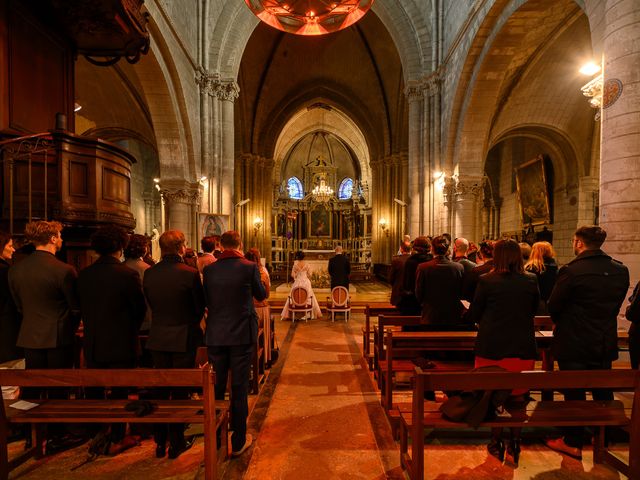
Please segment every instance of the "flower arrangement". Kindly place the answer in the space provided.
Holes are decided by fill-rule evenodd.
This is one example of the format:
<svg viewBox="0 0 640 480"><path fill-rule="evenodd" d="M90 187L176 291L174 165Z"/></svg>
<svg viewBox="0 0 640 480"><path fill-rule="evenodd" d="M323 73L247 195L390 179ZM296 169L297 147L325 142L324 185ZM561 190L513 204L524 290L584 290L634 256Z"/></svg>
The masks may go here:
<svg viewBox="0 0 640 480"><path fill-rule="evenodd" d="M310 278L311 284L313 288L330 288L331 283L329 274L325 269L320 271L313 271Z"/></svg>

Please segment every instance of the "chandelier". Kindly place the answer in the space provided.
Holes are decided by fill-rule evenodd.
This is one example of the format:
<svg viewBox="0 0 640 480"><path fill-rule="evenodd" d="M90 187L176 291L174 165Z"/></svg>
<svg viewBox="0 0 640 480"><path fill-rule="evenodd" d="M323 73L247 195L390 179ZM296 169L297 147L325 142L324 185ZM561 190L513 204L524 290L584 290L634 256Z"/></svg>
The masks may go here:
<svg viewBox="0 0 640 480"><path fill-rule="evenodd" d="M325 179L321 177L320 183L313 188L311 193L313 200L319 203L325 203L329 201L333 197L334 191L331 187L327 185Z"/></svg>
<svg viewBox="0 0 640 480"><path fill-rule="evenodd" d="M290 33L301 35L321 35L335 32L348 27L360 20L371 7L373 0L244 0L247 5L260 20L277 29Z"/></svg>

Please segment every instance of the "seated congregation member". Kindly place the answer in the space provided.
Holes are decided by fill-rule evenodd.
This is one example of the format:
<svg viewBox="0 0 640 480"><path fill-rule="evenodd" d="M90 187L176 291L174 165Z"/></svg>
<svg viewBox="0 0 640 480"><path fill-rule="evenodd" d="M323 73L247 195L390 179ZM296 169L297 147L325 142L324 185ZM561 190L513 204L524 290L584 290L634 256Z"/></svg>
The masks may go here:
<svg viewBox="0 0 640 480"><path fill-rule="evenodd" d="M525 270L534 273L537 277L541 300L537 313L539 315L548 315L547 302L555 284L558 271L558 266L556 262L554 249L550 243L545 241L533 243L529 259L525 264Z"/></svg>
<svg viewBox="0 0 640 480"><path fill-rule="evenodd" d="M401 311L403 315L420 315L422 308L415 294L416 280L417 269L419 265L432 259L433 257L430 252L431 246L429 239L425 236L418 236L413 243L413 252L405 262L404 266L402 290L400 300L396 307Z"/></svg>
<svg viewBox="0 0 640 480"><path fill-rule="evenodd" d="M403 242L400 247L400 254L396 255L392 258L392 262L389 281L392 287L390 299L390 303L395 306L399 304L402 292L404 275L404 266L411 253L411 247L410 243Z"/></svg>
<svg viewBox="0 0 640 480"><path fill-rule="evenodd" d="M493 256L494 242L490 241L481 241L477 257L477 266L465 273L463 278L462 293L462 298L470 302L473 300L479 277L484 274L490 272L493 268Z"/></svg>
<svg viewBox="0 0 640 480"><path fill-rule="evenodd" d="M460 299L463 273L464 269L462 265L449 259L450 245L446 237L440 236L433 239L431 246L434 258L419 265L417 270L415 294L417 299L422 304L422 324L430 330L440 327L446 329L452 327L460 327L462 320L461 316L463 308ZM419 326L410 329L422 330L426 329Z"/></svg>
<svg viewBox="0 0 640 480"><path fill-rule="evenodd" d="M184 264L182 257L186 251L184 234L177 230L167 230L159 238L162 260L147 270L143 282L145 296L152 311L152 322L146 347L151 351L154 368L194 368L197 348L202 345L202 332L200 324L205 308L203 287L197 270ZM169 442L168 458L176 458L193 444L193 437L185 440L183 424L160 424L155 426L156 457L161 458L165 456L167 438ZM187 399L191 395L188 390L176 388L171 391L164 391L158 394L165 398L171 395L172 399Z"/></svg>
<svg viewBox="0 0 640 480"><path fill-rule="evenodd" d="M520 247L516 241L509 239L496 242L494 250L494 258L492 271L480 276L471 307L471 314L479 329L475 347L475 368L496 365L513 372L533 369L537 354L535 338L534 317L539 301L539 293L535 275L524 271ZM501 436L501 429L493 429L488 449L491 454L503 461L505 449ZM514 463L518 463L520 448L520 429L512 428L508 451L513 457ZM526 392L513 391L513 395L520 395Z"/></svg>
<svg viewBox="0 0 640 480"><path fill-rule="evenodd" d="M632 369L640 369L640 281L635 287L632 295L629 300L629 304L626 310L625 315L626 319L630 321L631 325L629 329L629 352Z"/></svg>
<svg viewBox="0 0 640 480"><path fill-rule="evenodd" d="M6 362L19 359L24 357L24 353L21 348L16 346L20 325L20 318L10 291L8 281L8 274L14 252L13 239L7 232L0 231L0 364Z"/></svg>
<svg viewBox="0 0 640 480"><path fill-rule="evenodd" d="M78 274L78 294L84 329L83 348L87 367L94 369L127 369L136 367L138 340L138 333L146 312L146 305L139 273L119 261L129 240L128 235L123 228L114 225L99 228L91 237L91 248L100 256L97 260ZM113 443L111 453L115 453L134 444L121 444L125 433L126 424L112 424L110 438ZM112 388L110 398L119 399L126 399L128 394L127 388ZM87 398L104 398L104 388L87 388Z"/></svg>
<svg viewBox="0 0 640 480"><path fill-rule="evenodd" d="M548 308L555 326L554 334L553 353L560 370L611 370L612 361L618 358L617 317L629 286L629 271L622 263L613 259L600 249L608 234L599 226L582 226L573 235L573 247L576 257L559 270L556 282L548 302ZM584 431L582 427L564 428L564 437L546 441L547 447L581 459ZM613 393L609 390L593 390L593 399L606 401L613 400ZM572 389L564 394L565 400L585 400L585 392Z"/></svg>
<svg viewBox="0 0 640 480"><path fill-rule="evenodd" d="M230 409L232 437L232 456L239 456L249 448L252 442L252 436L247 434L248 398L251 359L257 341L258 323L253 300L261 301L266 298L266 291L261 280L259 268L255 263L243 258L241 237L237 231L229 231L222 234L221 243L224 251L215 263L204 269L204 286L206 294L208 313L206 324L206 341L209 359L216 372L215 397L219 400L224 400L229 370L231 374L231 402Z"/></svg>
<svg viewBox="0 0 640 480"><path fill-rule="evenodd" d="M214 255L214 251L216 247L216 241L214 236L206 236L201 239L201 247L203 252L202 256L198 257L197 264L198 271L202 275L204 268L209 265L215 262L216 258Z"/></svg>

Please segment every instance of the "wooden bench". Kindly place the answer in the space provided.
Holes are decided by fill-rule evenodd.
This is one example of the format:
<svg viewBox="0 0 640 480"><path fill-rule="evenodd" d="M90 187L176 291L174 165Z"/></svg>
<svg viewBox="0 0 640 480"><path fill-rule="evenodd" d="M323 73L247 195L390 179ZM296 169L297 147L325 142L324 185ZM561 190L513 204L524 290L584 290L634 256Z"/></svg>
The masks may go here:
<svg viewBox="0 0 640 480"><path fill-rule="evenodd" d="M9 472L33 456L40 458L43 453L44 442L41 425L52 423L204 423L204 453L205 479L210 480L216 479L217 458L216 433L220 428L224 458L227 454L228 402L216 402L214 392L215 372L207 365L201 369L130 369L94 370L90 369L14 370L0 370L0 385L13 385L23 387L187 387L202 389L202 398L198 400L151 400L157 407L151 414L139 417L124 408L129 400L82 400L70 399L33 401L39 405L31 410L23 411L10 407L14 400L4 400L0 412L0 480L7 480ZM10 424L32 424L32 449L9 461L7 439Z"/></svg>
<svg viewBox="0 0 640 480"><path fill-rule="evenodd" d="M407 471L411 480L422 480L424 476L424 436L425 428L435 429L464 428L466 424L451 421L443 417L434 402L425 402L424 393L434 391L462 391L523 389L534 390L556 390L604 388L635 392L632 409L627 409L621 401L551 401L531 402L526 406L508 410L512 417L501 417L481 423L480 427L542 427L587 426L595 427L594 463L607 463L630 478L640 479L640 373L632 370L529 372L492 372L436 373L416 368L416 372L411 412L401 412L401 464ZM607 425L630 428L629 465L625 464L606 449L604 442L604 429ZM409 436L411 440L411 456L408 451Z"/></svg>
<svg viewBox="0 0 640 480"><path fill-rule="evenodd" d="M374 368L373 355L371 347L371 343L373 339L373 330L371 327L371 318L383 315L389 316L394 315L401 315L401 312L398 311L395 306L389 303L383 303L381 304L366 304L364 309L365 317L365 323L362 330L363 357L367 363L370 371Z"/></svg>
<svg viewBox="0 0 640 480"><path fill-rule="evenodd" d="M385 360L386 356L384 339L386 334L390 331L401 331L402 326L415 326L420 324L421 320L421 316L387 315L379 315L377 325L373 330L373 344L374 348L373 355L373 362L374 376L378 383L380 389L380 377L381 373L380 368L380 361Z"/></svg>

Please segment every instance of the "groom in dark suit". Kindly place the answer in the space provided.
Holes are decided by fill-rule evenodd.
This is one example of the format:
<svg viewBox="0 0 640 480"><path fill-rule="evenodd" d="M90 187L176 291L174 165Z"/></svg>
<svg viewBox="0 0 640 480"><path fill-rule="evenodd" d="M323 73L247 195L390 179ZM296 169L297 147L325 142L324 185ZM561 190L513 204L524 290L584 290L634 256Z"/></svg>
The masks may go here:
<svg viewBox="0 0 640 480"><path fill-rule="evenodd" d="M331 278L331 290L337 286L344 286L348 291L349 286L350 264L349 260L344 254L341 246L337 246L335 249L335 256L329 260L328 271Z"/></svg>
<svg viewBox="0 0 640 480"><path fill-rule="evenodd" d="M239 233L235 231L228 231L221 236L222 253L216 262L204 268L203 273L204 286L208 312L205 341L208 348L209 359L216 372L216 380L215 391L216 399L223 400L225 395L228 374L231 370L231 404L232 456L239 456L249 448L252 442L252 436L246 433L246 421L248 414L248 398L250 367L253 350L257 341L258 319L254 306L253 299L260 301L266 299L266 292L261 280L257 264L246 260L242 252L242 243Z"/></svg>

